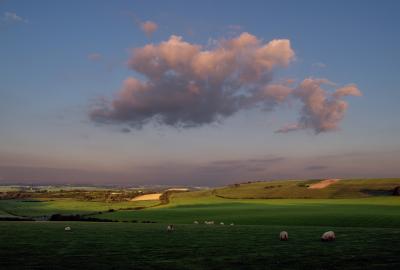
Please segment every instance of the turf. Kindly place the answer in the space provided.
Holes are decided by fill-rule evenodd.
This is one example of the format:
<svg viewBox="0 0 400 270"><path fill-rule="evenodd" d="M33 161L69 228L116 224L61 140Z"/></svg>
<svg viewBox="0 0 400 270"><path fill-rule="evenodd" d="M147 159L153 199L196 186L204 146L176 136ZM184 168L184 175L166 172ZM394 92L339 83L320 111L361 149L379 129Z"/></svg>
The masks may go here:
<svg viewBox="0 0 400 270"><path fill-rule="evenodd" d="M0 217L12 217L15 216L7 212L0 209Z"/></svg>
<svg viewBox="0 0 400 270"><path fill-rule="evenodd" d="M54 200L0 200L0 213L3 212L17 216L31 217L55 214L89 214L95 212L107 211L111 209L146 207L158 204L160 202L154 201L116 202L109 202L82 201L71 199L56 199Z"/></svg>
<svg viewBox="0 0 400 270"><path fill-rule="evenodd" d="M196 204L194 199L188 200L188 204L184 204L181 198L175 202L173 199L171 204L160 208L154 208L138 211L119 211L111 213L105 213L94 217L121 220L133 220L142 221L146 220L164 223L171 223L190 224L196 221L203 222L206 220L212 220L228 224L232 223L246 225L295 225L302 226L381 227L400 227L400 198L391 197L387 198L343 199L300 199L292 200L288 199L282 200L215 200L211 197L208 202L203 198Z"/></svg>
<svg viewBox="0 0 400 270"><path fill-rule="evenodd" d="M0 200L0 215L37 216L55 214L85 214L95 217L121 221L115 223L77 222L0 222L0 269L212 269L400 269L400 259L397 254L400 249L400 198L386 194L399 180L390 180L342 181L327 188L329 192L321 197L321 193L302 197L310 182L294 181L248 184L193 192L173 193L164 205L160 205L155 201L120 202L116 203L80 201L72 199L61 199L36 201L24 200ZM326 230L335 230L338 240L330 244L319 242L320 235ZM277 199L259 199L266 195L278 198L290 190L294 193L293 198ZM280 242L277 238L280 230L288 230L289 242ZM166 224L176 224L176 232L166 233ZM204 225L204 220L213 220L218 224L223 221L226 225ZM141 210L122 210L141 206L149 207ZM71 232L63 231L66 225L73 227ZM195 220L202 224L193 225ZM267 184L275 187L265 188ZM118 211L108 212L110 208ZM135 221L127 223L122 221Z"/></svg>
<svg viewBox="0 0 400 270"><path fill-rule="evenodd" d="M178 225L173 233L167 233L163 224L104 223L23 222L0 222L0 265L0 269L169 269L400 269L400 259L396 254L400 247L400 229L333 227L303 226L217 226L195 225ZM337 241L330 243L319 242L320 234L329 229L334 229L337 235ZM280 242L277 235L281 229L287 230L290 238L288 242ZM71 232L64 232L65 225L73 227Z"/></svg>
<svg viewBox="0 0 400 270"><path fill-rule="evenodd" d="M245 198L256 199L281 198L357 198L390 195L392 191L396 186L400 186L400 179L354 179L352 180L343 180L338 182L323 189L309 189L308 186L313 183L318 182L314 180L308 181L278 181L264 182L246 183L238 185L232 185L214 190L215 195L226 198L236 198L241 199Z"/></svg>

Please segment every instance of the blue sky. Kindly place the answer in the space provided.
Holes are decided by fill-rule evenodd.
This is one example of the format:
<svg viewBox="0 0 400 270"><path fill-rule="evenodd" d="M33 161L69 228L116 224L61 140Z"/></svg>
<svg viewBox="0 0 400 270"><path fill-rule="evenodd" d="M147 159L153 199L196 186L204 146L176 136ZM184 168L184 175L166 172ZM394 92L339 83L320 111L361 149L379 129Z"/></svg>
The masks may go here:
<svg viewBox="0 0 400 270"><path fill-rule="evenodd" d="M0 1L0 182L37 182L175 184L216 185L238 181L285 178L348 177L399 177L400 148L399 91L400 49L399 18L400 4L396 1L205 1L75 1L5 1ZM270 72L273 84L289 77L299 83L306 78L325 78L341 86L355 83L363 96L343 98L349 104L343 118L334 130L317 133L310 127L287 133L275 133L281 126L298 121L302 105L296 100L275 107L268 113L254 107L240 110L218 122L214 121L189 128L151 122L140 129L132 128L131 122L100 123L90 118L91 107L100 97L115 100L126 78L132 77L145 81L145 76L127 65L132 49L168 41L171 35L181 36L185 42L210 48L217 40L234 38L247 31L265 44L274 39L288 39L296 56L287 67L277 68ZM159 27L150 35L143 32L139 25L146 21L152 21ZM100 55L98 60L89 59L92 54ZM121 132L127 126L131 132ZM335 90L325 86L328 92Z"/></svg>

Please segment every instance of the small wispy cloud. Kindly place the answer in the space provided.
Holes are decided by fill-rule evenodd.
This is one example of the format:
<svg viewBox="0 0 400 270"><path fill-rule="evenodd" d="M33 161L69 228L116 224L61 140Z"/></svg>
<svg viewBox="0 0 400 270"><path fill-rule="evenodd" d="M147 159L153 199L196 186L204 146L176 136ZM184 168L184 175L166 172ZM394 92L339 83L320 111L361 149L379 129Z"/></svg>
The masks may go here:
<svg viewBox="0 0 400 270"><path fill-rule="evenodd" d="M28 20L20 16L13 12L4 12L2 17L2 21L5 23L9 24L18 23L28 23Z"/></svg>
<svg viewBox="0 0 400 270"><path fill-rule="evenodd" d="M242 31L243 29L244 28L240 25L236 24L231 24L230 26L229 24L227 28L231 30Z"/></svg>
<svg viewBox="0 0 400 270"><path fill-rule="evenodd" d="M239 33L243 32L243 26L242 26L238 24L231 24L226 27L227 31L228 29L228 34L233 35L235 35Z"/></svg>
<svg viewBox="0 0 400 270"><path fill-rule="evenodd" d="M300 129L300 128L299 124L295 123L293 125L293 123L291 124L287 124L274 132L277 133L287 133L291 131L294 131Z"/></svg>
<svg viewBox="0 0 400 270"><path fill-rule="evenodd" d="M149 37L156 31L157 31L159 27L157 23L153 21L149 20L143 20L138 16L134 13L130 11L125 11L121 13L130 17L131 17L136 25Z"/></svg>
<svg viewBox="0 0 400 270"><path fill-rule="evenodd" d="M126 127L123 127L123 129L122 127L120 131L123 133L130 133L131 131L132 130Z"/></svg>
<svg viewBox="0 0 400 270"><path fill-rule="evenodd" d="M155 22L151 21L143 21L145 22L141 22L140 25L141 30L148 36L150 36L158 29L158 25Z"/></svg>
<svg viewBox="0 0 400 270"><path fill-rule="evenodd" d="M327 166L317 165L313 165L305 167L306 170L312 170L310 171L319 170L323 170L328 168Z"/></svg>
<svg viewBox="0 0 400 270"><path fill-rule="evenodd" d="M97 61L102 59L102 55L98 53L92 53L88 54L87 58L92 61Z"/></svg>
<svg viewBox="0 0 400 270"><path fill-rule="evenodd" d="M253 159L233 160L219 160L211 162L199 168L203 172L211 173L224 172L228 171L232 172L243 171L241 172L251 171L255 172L256 171L264 171L271 167L274 164L279 163L285 161L285 158L281 157L273 157L269 158L257 158Z"/></svg>
<svg viewBox="0 0 400 270"><path fill-rule="evenodd" d="M312 67L321 68L325 68L328 66L324 63L320 62L315 62L317 63L313 63L312 66Z"/></svg>

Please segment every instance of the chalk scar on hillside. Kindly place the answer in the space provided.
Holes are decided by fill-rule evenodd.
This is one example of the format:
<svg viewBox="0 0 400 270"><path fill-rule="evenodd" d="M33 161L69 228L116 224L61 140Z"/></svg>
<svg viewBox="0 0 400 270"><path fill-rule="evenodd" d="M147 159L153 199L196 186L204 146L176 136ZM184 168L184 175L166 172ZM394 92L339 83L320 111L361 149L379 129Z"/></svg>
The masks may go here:
<svg viewBox="0 0 400 270"><path fill-rule="evenodd" d="M323 189L341 180L339 179L326 179L314 184L312 184L307 188L310 189Z"/></svg>
<svg viewBox="0 0 400 270"><path fill-rule="evenodd" d="M160 200L160 195L161 197L162 193L156 193L152 194L147 194L138 196L130 200L133 201L141 201L156 200Z"/></svg>

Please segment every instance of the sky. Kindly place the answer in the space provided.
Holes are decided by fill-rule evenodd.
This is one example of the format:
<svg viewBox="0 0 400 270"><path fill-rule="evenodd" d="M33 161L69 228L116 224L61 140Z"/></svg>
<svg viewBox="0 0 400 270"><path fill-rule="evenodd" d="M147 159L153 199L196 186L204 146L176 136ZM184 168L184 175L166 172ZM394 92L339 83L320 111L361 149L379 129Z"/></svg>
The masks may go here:
<svg viewBox="0 0 400 270"><path fill-rule="evenodd" d="M215 186L244 181L284 179L400 177L400 73L399 1L189 1L34 1L0 0L0 183L106 184Z"/></svg>

